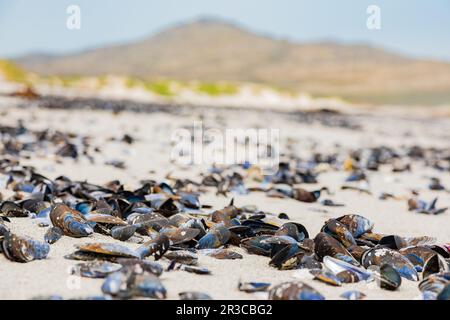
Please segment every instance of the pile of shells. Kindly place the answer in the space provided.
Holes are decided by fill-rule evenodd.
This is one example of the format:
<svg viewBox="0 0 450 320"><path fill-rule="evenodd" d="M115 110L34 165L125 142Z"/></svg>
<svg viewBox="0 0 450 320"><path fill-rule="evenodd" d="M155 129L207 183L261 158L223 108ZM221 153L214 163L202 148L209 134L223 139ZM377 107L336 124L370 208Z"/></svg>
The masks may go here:
<svg viewBox="0 0 450 320"><path fill-rule="evenodd" d="M283 160L273 174L265 174L262 168L247 163L224 167L213 167L196 181L168 176L164 181L144 180L136 190L129 190L117 179L102 186L61 176L52 180L36 172L34 168L21 165L19 160L44 150L62 157L91 157L91 147L87 137L58 132L28 130L21 122L15 126L0 126L0 250L8 260L19 263L29 263L35 260L46 259L53 245L64 237L93 239L89 242L80 242L66 258L74 261L72 273L80 277L104 279L101 298L126 299L141 297L163 299L167 297L167 291L160 277L163 272L186 272L198 276L212 274L211 270L199 264L199 255L220 259L239 260L245 258L235 248L242 248L248 253L267 257L267 265L278 270L305 269L316 280L331 286L344 286L349 283L374 282L383 290L399 290L403 279L417 282L423 299L449 299L450 266L450 244L438 242L431 236L411 237L405 235L385 234L375 231L374 223L360 214L352 213L325 221L319 233L311 234L303 224L291 220L287 214L262 211L253 205L237 206L232 199L227 207L215 208L200 202L200 195L214 187L217 195L242 194L261 192L272 198L288 198L307 203L319 202L325 207L345 207L345 203L337 203L326 197L334 195L328 186L312 189L298 185L318 184L318 175L327 171L345 171L348 176L339 188L372 194L368 181L371 175L382 166L389 168L392 173L408 171L418 164L441 171L450 171L450 155L447 149L404 147L397 150L385 147L352 150L344 155L338 152L314 153L311 158L302 159L292 155ZM265 292L269 299L326 299L315 289L301 280L276 284L254 281L236 283L236 290L248 293ZM437 206L438 198L423 200L417 192L412 192L411 197L403 199L408 209L415 213L435 215L445 213L448 208ZM28 236L11 232L14 219L33 219L41 228L47 228L43 239L33 239ZM180 299L211 299L206 292L180 292ZM436 177L431 177L428 189L448 193L447 187ZM341 296L346 299L364 299L365 293L358 291L347 291ZM95 242L95 234L101 234L115 240L111 242ZM379 195L381 200L400 197L389 193ZM133 136L124 136L122 140L128 144L133 143ZM124 168L124 163L112 162L117 168ZM168 267L164 268L160 259L168 261ZM130 243L140 245L135 249L131 248Z"/></svg>
<svg viewBox="0 0 450 320"><path fill-rule="evenodd" d="M234 248L243 248L249 253L268 257L268 265L280 270L307 269L314 279L332 286L342 286L348 283L375 281L382 290L398 290L403 280L417 281L425 299L448 299L450 248L448 244L436 243L433 237L408 237L375 232L373 223L361 215L349 214L326 221L318 234L312 236L304 225L290 220L286 214L274 214L261 211L253 206L237 207L232 200L227 207L217 210L200 203L198 190L194 191L190 181L174 180L172 184L166 182L146 181L137 190L128 190L118 181L113 181L104 186L74 181L62 176L52 181L31 169L3 159L0 163L0 179L7 182L2 188L13 190L15 196L0 203L0 238L3 254L11 261L24 263L46 258L53 244L63 237L93 237L97 232L123 242L123 244L94 241L77 245L73 252L64 258L76 260L71 273L86 278L105 278L101 288L105 298L125 299L143 297L162 299L167 296L167 291L159 277L164 272L182 271L200 275L209 275L212 271L198 263L198 255L204 255L217 259L239 260L244 258ZM309 285L300 281L273 284L257 281L237 284L237 290L245 292L267 292L269 299L325 299L323 295ZM35 219L38 225L47 228L43 241L12 233L8 226L13 220L25 217ZM211 297L201 292L182 292L180 299L206 299ZM350 299L364 299L365 294L358 291L348 291L342 297ZM320 194L302 192L296 189L295 197L318 199ZM169 266L164 270L158 259L170 260ZM127 246L129 242L141 244L136 250Z"/></svg>

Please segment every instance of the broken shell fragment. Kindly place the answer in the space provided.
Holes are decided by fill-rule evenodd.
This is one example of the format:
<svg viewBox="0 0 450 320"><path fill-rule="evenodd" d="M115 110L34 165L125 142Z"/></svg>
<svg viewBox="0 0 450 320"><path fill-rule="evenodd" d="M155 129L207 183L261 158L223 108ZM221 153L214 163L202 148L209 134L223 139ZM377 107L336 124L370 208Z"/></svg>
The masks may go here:
<svg viewBox="0 0 450 320"><path fill-rule="evenodd" d="M48 244L53 244L61 238L63 234L63 230L61 228L57 227L50 227L45 234L44 237L45 242L50 243Z"/></svg>

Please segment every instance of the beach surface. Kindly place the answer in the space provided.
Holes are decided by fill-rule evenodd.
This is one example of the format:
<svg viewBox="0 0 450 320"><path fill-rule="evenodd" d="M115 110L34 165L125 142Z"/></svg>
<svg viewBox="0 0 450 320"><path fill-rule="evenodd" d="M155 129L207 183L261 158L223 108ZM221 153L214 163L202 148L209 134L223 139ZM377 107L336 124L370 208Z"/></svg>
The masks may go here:
<svg viewBox="0 0 450 320"><path fill-rule="evenodd" d="M247 109L203 108L179 113L165 112L136 113L126 111L115 113L108 111L23 108L16 99L0 98L0 125L15 125L19 119L30 129L41 130L46 129L70 132L90 137L90 145L101 149L93 155L93 161L82 157L77 160L57 157L44 151L21 160L21 164L32 165L42 174L52 179L64 175L74 180L103 184L118 179L130 189L139 186L139 181L148 179L163 180L168 175L200 181L200 173L209 170L209 164L182 166L173 161L171 139L176 129L192 127L195 121L201 121L205 127L223 130L230 128L262 128L279 130L282 154L288 143L295 153L306 157L312 152L388 146L396 148L416 145L424 147L450 148L450 118L427 116L417 113L379 112L375 110L354 112L347 120L358 128L314 121L302 121L302 114ZM428 200L438 197L439 207L450 207L450 193L446 191L432 191L427 188L430 177L439 177L445 186L450 187L450 174L413 163L410 171L395 173L382 166L378 172L368 172L370 194L340 189L349 172L330 170L320 173L317 184L301 185L309 190L328 186L331 193L325 197L346 205L342 207L325 207L318 203L305 203L290 199L269 198L264 192L252 192L246 195L231 194L226 197L215 194L215 188L200 196L201 203L220 209L227 205L233 196L236 206L256 205L259 209L276 214L285 213L294 221L304 224L311 236L317 234L326 220L348 214L360 214L373 221L375 232L405 236L434 236L437 243L448 243L450 239L450 211L440 215L427 215L408 211L407 200L413 190L419 192L421 198ZM380 289L375 283L346 284L341 287L333 287L313 279L307 270L280 271L270 266L268 257L247 254L243 248L234 248L244 256L239 260L221 260L200 256L198 265L210 268L212 275L197 275L180 271L162 273L161 279L167 290L169 299L178 299L178 293L186 291L199 291L207 293L214 299L263 299L267 297L265 293L249 294L237 290L239 281L258 281L276 284L286 281L299 280L305 281L329 299L339 299L343 292L356 289L367 295L367 299L415 299L420 297L418 283L404 279L400 289L393 292ZM0 299L27 299L43 296L58 295L68 299L101 295L102 279L83 278L70 274L70 268L78 262L66 259L65 255L75 251L75 244L90 242L120 242L96 233L88 238L76 239L64 236L52 246L48 259L22 264L10 261L0 254ZM47 229L40 226L31 218L11 218L10 229L14 232L42 240ZM379 200L381 192L394 193L399 199ZM117 168L105 163L116 160L124 161L125 169ZM121 139L126 133L136 140L131 144L122 143ZM137 244L125 243L128 247L137 248ZM160 262L166 267L169 263L163 258Z"/></svg>

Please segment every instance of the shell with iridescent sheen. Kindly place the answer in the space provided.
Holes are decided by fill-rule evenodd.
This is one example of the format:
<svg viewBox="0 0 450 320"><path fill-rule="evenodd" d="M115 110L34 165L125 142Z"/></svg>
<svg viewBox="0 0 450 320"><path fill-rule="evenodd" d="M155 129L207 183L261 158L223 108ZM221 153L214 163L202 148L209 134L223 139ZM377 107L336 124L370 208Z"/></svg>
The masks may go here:
<svg viewBox="0 0 450 320"><path fill-rule="evenodd" d="M89 243L85 244L81 244L76 246L79 251L86 252L94 254L104 255L117 257L132 258L140 258L140 255L136 251L125 246L113 243Z"/></svg>
<svg viewBox="0 0 450 320"><path fill-rule="evenodd" d="M385 264L391 265L401 276L409 280L418 281L419 279L417 272L413 264L405 257L397 251L387 248L381 247L377 247L366 251L362 258L362 264L366 269L372 265L381 266Z"/></svg>
<svg viewBox="0 0 450 320"><path fill-rule="evenodd" d="M335 220L337 220L344 224L347 228L352 234L354 238L357 238L366 233L371 231L373 229L374 225L371 221L364 217L359 215L351 214L349 215L345 215L340 217Z"/></svg>
<svg viewBox="0 0 450 320"><path fill-rule="evenodd" d="M360 265L354 258L340 242L333 237L323 232L319 232L321 233L317 234L314 240L315 244L315 252L318 257L320 261L326 256L330 256L347 262L356 266Z"/></svg>
<svg viewBox="0 0 450 320"><path fill-rule="evenodd" d="M71 237L86 237L93 234L93 230L84 216L79 212L72 209L64 204L56 204L53 208L50 214L50 218L53 225L63 230L63 234Z"/></svg>
<svg viewBox="0 0 450 320"><path fill-rule="evenodd" d="M109 274L118 271L122 268L122 265L105 261L94 261L88 262L79 263L73 266L70 273L83 277L92 278L105 278Z"/></svg>
<svg viewBox="0 0 450 320"><path fill-rule="evenodd" d="M197 248L200 249L217 248L227 243L229 239L231 234L229 230L224 226L223 225L219 225L209 230L209 232L198 241Z"/></svg>
<svg viewBox="0 0 450 320"><path fill-rule="evenodd" d="M8 232L4 236L4 237L1 243L3 252L8 259L12 261L21 262L29 262L35 260L45 259L49 253L50 247L48 243L38 241L26 236L21 236Z"/></svg>

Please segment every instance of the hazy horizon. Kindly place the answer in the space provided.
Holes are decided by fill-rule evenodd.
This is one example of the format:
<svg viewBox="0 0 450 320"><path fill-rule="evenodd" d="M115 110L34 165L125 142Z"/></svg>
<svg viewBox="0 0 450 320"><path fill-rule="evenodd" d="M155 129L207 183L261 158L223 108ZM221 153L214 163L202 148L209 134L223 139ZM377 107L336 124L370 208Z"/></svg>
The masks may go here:
<svg viewBox="0 0 450 320"><path fill-rule="evenodd" d="M36 51L28 52L22 55L14 56L9 58L15 59L28 56L39 55L60 56L81 54L87 52L98 49L132 44L149 39L173 28L187 26L192 23L210 22L213 23L223 23L254 34L258 36L267 37L274 40L288 41L294 44L310 44L331 43L341 45L358 45L371 46L375 48L379 48L395 54L399 54L408 57L414 58L414 56L409 55L394 49L375 44L371 42L362 40L358 41L348 41L330 38L326 38L308 41L300 41L285 36L272 34L268 32L263 32L259 30L254 30L230 19L217 16L207 15L202 15L191 19L175 22L140 37L126 40L118 42L114 42L89 46L62 52ZM450 58L449 56L448 62L450 62ZM427 59L427 57L422 58Z"/></svg>
<svg viewBox="0 0 450 320"><path fill-rule="evenodd" d="M280 1L266 0L260 1L250 0L243 2L233 1L217 1L193 0L188 3L173 1L162 2L133 0L127 2L125 6L123 1L109 1L105 10L105 1L76 1L64 0L60 1L44 0L37 3L31 3L21 0L0 0L0 57L15 58L30 54L68 54L101 47L130 43L146 38L171 27L206 17L228 22L253 32L297 43L326 42L334 42L346 44L364 44L382 48L389 51L416 58L450 61L450 3L439 0L426 4L415 1L414 7L410 1L401 0L391 4L387 1L356 1L345 0L338 4L327 1ZM79 5L81 9L82 29L70 32L65 26L67 16L66 7L72 4ZM368 30L366 26L367 6L372 4L380 6L381 10L382 26L381 30Z"/></svg>

